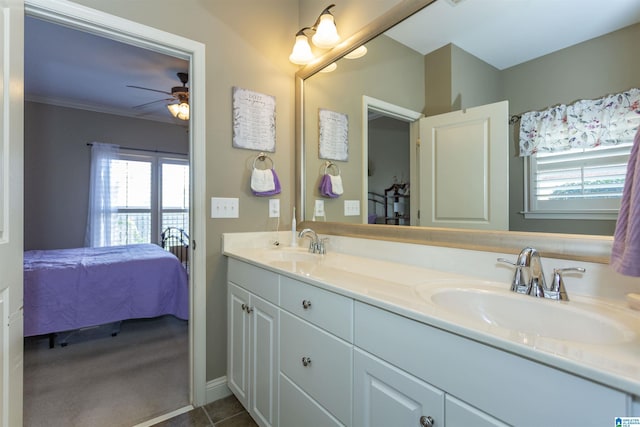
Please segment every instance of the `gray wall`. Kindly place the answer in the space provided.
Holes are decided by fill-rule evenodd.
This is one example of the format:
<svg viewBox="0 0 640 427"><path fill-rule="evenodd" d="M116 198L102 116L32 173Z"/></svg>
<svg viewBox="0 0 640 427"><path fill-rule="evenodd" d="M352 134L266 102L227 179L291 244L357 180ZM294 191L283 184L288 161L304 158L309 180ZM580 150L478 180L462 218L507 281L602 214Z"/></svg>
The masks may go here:
<svg viewBox="0 0 640 427"><path fill-rule="evenodd" d="M89 188L90 148L87 144L94 141L117 144L128 147L167 151L188 154L189 139L186 128L178 125L93 112L26 101L24 118L25 122L24 144L25 156L24 183L24 228L25 250L83 247L86 227Z"/></svg>
<svg viewBox="0 0 640 427"><path fill-rule="evenodd" d="M567 104L580 99L592 99L640 86L640 56L635 54L640 38L640 23L615 32L504 70L498 70L453 45L449 45L425 56L426 99L425 114L432 115L490 103L505 99L509 100L510 114L542 109L561 103ZM518 124L510 126L509 209L509 229L513 231L538 231L564 233L614 235L615 220L538 220L526 219L520 213L524 207L524 196L523 159L517 156Z"/></svg>
<svg viewBox="0 0 640 427"><path fill-rule="evenodd" d="M542 109L561 103L568 104L580 99L594 99L640 86L640 57L637 53L640 42L640 23L632 26L508 69L502 72L505 96L510 100L510 114L519 114L523 112ZM517 125L510 130L513 140L510 149L510 230L523 231L546 231L566 233L613 235L615 228L615 220L540 220L526 219L519 213L523 208L523 159L517 156Z"/></svg>

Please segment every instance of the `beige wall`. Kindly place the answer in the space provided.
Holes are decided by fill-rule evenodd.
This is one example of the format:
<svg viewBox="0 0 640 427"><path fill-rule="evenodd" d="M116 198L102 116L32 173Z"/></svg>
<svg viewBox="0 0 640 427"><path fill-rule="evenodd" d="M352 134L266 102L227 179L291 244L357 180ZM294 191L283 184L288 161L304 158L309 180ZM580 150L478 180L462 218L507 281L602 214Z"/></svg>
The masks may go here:
<svg viewBox="0 0 640 427"><path fill-rule="evenodd" d="M261 231L272 229L273 221L268 221L268 201L251 196L249 188L250 164L256 153L232 148L231 105L231 89L236 86L276 96L276 151L273 155L283 191L280 196L282 213L281 228L286 228L290 224L294 193L294 73L299 69L288 61L295 34L302 26L311 25L326 4L319 5L316 0L225 0L213 1L191 0L72 0L77 3L201 42L206 45L207 150L206 197L240 197L240 219L209 219L207 225L207 381L226 375L226 262L220 251L221 233L243 231ZM342 35L346 37L400 1L398 0L337 0L334 12ZM301 16L312 16L308 20Z"/></svg>
<svg viewBox="0 0 640 427"><path fill-rule="evenodd" d="M424 63L422 55L404 46L385 36L382 36L367 44L368 52L366 56L355 60L343 59L338 62L338 69L330 73L318 73L305 81L305 118L306 194L312 196L305 199L307 220L312 218L314 199L320 199L318 186L324 160L319 158L318 137L318 109L322 108L348 115L349 122L348 137L349 149L349 157L347 162L336 162L340 167L345 193L338 199L325 199L326 220L331 221L361 223L361 216L344 216L343 200L361 200L363 172L362 150L363 112L362 104L364 95L419 112L424 109Z"/></svg>
<svg viewBox="0 0 640 427"><path fill-rule="evenodd" d="M207 274L207 381L226 375L226 262L220 251L221 233L243 231L265 231L275 226L268 219L268 200L251 196L249 185L250 165L257 152L232 148L232 128L231 99L232 87L236 86L275 96L276 100L276 151L273 155L283 191L280 195L282 215L281 228L291 223L291 207L293 203L294 143L294 74L297 68L287 60L298 26L298 0L235 0L231 1L169 0L74 0L78 3L206 44L206 140L207 146L206 201L213 197L239 197L240 219L207 219L207 243L197 247L206 250ZM211 217L208 210L205 217Z"/></svg>
<svg viewBox="0 0 640 427"><path fill-rule="evenodd" d="M74 248L83 246L86 227L89 189L89 176L91 151L87 143L94 142L110 143L128 147L188 154L188 136L185 126L48 105L26 101L24 115L25 124L24 141L25 160L24 179L24 250L41 249Z"/></svg>

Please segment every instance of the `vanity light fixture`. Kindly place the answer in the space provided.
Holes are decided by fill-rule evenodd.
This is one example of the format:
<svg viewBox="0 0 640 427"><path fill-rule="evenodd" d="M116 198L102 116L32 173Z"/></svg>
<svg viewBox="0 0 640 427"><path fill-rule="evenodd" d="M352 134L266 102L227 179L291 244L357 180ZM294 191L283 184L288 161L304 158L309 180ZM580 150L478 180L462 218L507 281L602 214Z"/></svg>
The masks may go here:
<svg viewBox="0 0 640 427"><path fill-rule="evenodd" d="M308 37L305 31L309 30L315 32L312 38L313 44L319 48L324 49L329 49L335 47L340 40L333 16L329 10L336 5L332 4L324 9L312 27L304 27L296 33L296 40L289 59L292 63L300 65L306 65L314 59L309 42Z"/></svg>

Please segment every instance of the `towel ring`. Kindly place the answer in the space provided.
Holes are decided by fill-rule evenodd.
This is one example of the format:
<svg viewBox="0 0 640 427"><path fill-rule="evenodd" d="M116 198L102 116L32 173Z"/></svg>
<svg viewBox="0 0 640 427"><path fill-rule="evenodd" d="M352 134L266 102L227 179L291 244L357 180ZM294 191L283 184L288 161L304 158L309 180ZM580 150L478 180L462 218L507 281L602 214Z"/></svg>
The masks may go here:
<svg viewBox="0 0 640 427"><path fill-rule="evenodd" d="M336 173L334 176L339 176L341 173L339 168L338 165L330 161L326 161L324 170L324 174L326 175L331 167L333 167L334 168Z"/></svg>
<svg viewBox="0 0 640 427"><path fill-rule="evenodd" d="M254 159L253 163L253 167L255 170L257 161L266 162L267 160L271 162L271 168L268 169L274 169L275 165L275 163L272 158L268 156L263 152L262 152Z"/></svg>

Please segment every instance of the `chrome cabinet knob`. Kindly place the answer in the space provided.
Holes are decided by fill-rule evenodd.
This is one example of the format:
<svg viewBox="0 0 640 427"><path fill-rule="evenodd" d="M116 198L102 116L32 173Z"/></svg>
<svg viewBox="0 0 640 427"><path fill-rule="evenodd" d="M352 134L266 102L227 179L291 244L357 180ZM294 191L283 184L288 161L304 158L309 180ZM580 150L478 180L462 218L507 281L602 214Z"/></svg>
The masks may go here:
<svg viewBox="0 0 640 427"><path fill-rule="evenodd" d="M307 367L308 366L311 364L311 358L309 357L302 357L302 362L303 366Z"/></svg>
<svg viewBox="0 0 640 427"><path fill-rule="evenodd" d="M302 302L302 306L305 310L310 308L311 306L311 301L309 300L303 300Z"/></svg>
<svg viewBox="0 0 640 427"><path fill-rule="evenodd" d="M432 427L436 424L435 423L434 419L430 416L421 416L419 420L421 426L424 427Z"/></svg>

